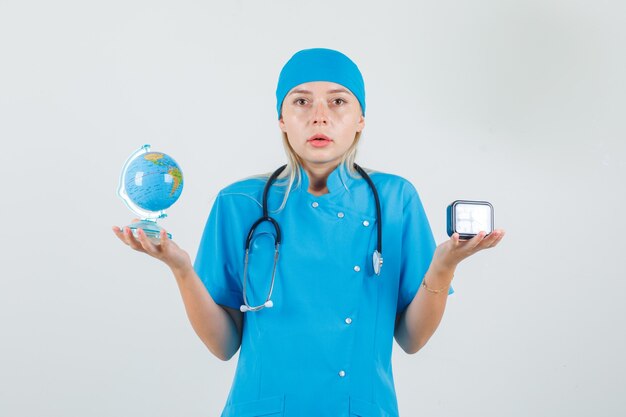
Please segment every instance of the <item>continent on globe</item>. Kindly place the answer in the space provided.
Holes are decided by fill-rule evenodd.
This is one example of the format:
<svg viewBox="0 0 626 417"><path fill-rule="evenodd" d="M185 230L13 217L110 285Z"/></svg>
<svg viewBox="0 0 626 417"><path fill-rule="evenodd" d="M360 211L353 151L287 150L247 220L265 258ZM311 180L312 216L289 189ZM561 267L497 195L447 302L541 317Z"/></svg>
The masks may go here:
<svg viewBox="0 0 626 417"><path fill-rule="evenodd" d="M170 195L174 195L177 190L182 182L182 173L178 167L169 167L168 174L172 176L174 181L170 194ZM157 165L162 166L168 166L162 161L165 155L161 153L152 152L145 155L144 158L149 161Z"/></svg>
<svg viewBox="0 0 626 417"><path fill-rule="evenodd" d="M173 177L173 183L172 188L170 194L171 196L174 195L179 188L182 183L182 174L179 168L174 167L170 167L169 172L168 170L169 175Z"/></svg>

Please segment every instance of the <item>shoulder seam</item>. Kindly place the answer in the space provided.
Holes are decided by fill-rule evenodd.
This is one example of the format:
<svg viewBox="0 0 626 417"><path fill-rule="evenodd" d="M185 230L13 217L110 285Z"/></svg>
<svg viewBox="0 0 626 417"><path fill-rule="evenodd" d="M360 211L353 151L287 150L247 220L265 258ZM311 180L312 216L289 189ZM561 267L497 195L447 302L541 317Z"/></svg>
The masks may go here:
<svg viewBox="0 0 626 417"><path fill-rule="evenodd" d="M225 192L223 191L218 194L218 198L222 197L233 196L240 196L245 197L253 201L260 207L262 207L262 204L257 199L250 195L245 193L233 192Z"/></svg>

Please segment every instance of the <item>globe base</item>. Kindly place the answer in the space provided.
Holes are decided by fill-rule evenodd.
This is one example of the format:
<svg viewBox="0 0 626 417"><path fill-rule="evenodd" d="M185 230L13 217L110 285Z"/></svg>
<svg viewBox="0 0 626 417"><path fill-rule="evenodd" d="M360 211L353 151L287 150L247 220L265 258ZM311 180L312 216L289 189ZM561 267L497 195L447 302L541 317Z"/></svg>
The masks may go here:
<svg viewBox="0 0 626 417"><path fill-rule="evenodd" d="M154 221L148 220L140 220L140 221L133 223L128 226L130 228L131 232L135 238L138 238L137 229L142 229L150 241L154 244L159 245L160 243L160 234L163 229ZM167 232L168 239L172 238L171 234Z"/></svg>

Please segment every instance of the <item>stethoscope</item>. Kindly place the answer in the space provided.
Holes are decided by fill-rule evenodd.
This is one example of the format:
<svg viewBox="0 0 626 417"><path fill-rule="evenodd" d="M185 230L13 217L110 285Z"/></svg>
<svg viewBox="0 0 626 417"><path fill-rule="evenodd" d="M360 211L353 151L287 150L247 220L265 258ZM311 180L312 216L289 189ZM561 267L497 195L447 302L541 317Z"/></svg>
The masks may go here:
<svg viewBox="0 0 626 417"><path fill-rule="evenodd" d="M246 239L243 278L243 298L244 304L240 306L240 311L245 312L255 312L267 307L268 308L274 307L271 298L275 281L276 268L279 255L279 249L281 241L281 230L277 221L268 215L268 196L271 186L276 179L283 171L287 165L283 165L274 172L269 178L264 188L262 207L263 212L262 217L255 221L249 231ZM246 289L247 291L247 274L250 245L256 228L263 222L267 222L271 223L275 230L274 242L275 249L270 288L266 299L264 303L257 306L250 306L247 300ZM382 251L382 224L381 207L377 190L368 174L358 165L354 163L354 167L359 174L365 179L373 193L376 207L377 239L377 247L373 254L372 258L373 268L376 275L379 275L383 264Z"/></svg>

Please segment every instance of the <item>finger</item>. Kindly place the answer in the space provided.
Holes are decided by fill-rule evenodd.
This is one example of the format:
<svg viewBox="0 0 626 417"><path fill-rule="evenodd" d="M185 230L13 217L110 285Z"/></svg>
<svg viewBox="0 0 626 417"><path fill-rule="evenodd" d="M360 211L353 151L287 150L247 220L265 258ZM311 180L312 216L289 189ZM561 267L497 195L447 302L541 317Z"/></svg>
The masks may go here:
<svg viewBox="0 0 626 417"><path fill-rule="evenodd" d="M160 232L160 241L162 249L164 250L166 249L168 244L169 244L169 241L166 230L164 229L163 228Z"/></svg>
<svg viewBox="0 0 626 417"><path fill-rule="evenodd" d="M124 236L125 240L130 247L138 251L145 252L140 242L136 239L128 226L127 225L124 229Z"/></svg>
<svg viewBox="0 0 626 417"><path fill-rule="evenodd" d="M471 239L467 239L467 238L462 239L458 233L454 233L451 239L452 243L452 248L455 249L464 249L468 248L468 245L470 245Z"/></svg>
<svg viewBox="0 0 626 417"><path fill-rule="evenodd" d="M467 242L467 245L468 249L473 250L478 248L478 247L485 238L487 232L481 231L477 234Z"/></svg>
<svg viewBox="0 0 626 417"><path fill-rule="evenodd" d="M489 247L491 248L497 246L504 236L505 233L504 230L497 230L493 233L496 233L497 235L496 237L490 245Z"/></svg>
<svg viewBox="0 0 626 417"><path fill-rule="evenodd" d="M496 229L483 241L484 245L483 249L495 247L502 238L504 235L504 230L498 229Z"/></svg>
<svg viewBox="0 0 626 417"><path fill-rule="evenodd" d="M116 235L122 242L128 246L131 246L131 243L128 237L128 234L125 228L123 229L116 226L115 227L114 225L113 230ZM132 236L132 232L130 235Z"/></svg>
<svg viewBox="0 0 626 417"><path fill-rule="evenodd" d="M478 250L485 249L492 247L499 237L500 236L498 231L492 231L492 232L485 236L485 237L480 243L477 247Z"/></svg>
<svg viewBox="0 0 626 417"><path fill-rule="evenodd" d="M157 256L159 251L141 228L137 228L136 231L137 229L138 240L145 252L151 255L156 257Z"/></svg>
<svg viewBox="0 0 626 417"><path fill-rule="evenodd" d="M462 246L466 243L465 241L460 239L460 237L459 233L455 232L450 236L450 240L451 248L454 250Z"/></svg>
<svg viewBox="0 0 626 417"><path fill-rule="evenodd" d="M122 229L117 226L113 226L112 229L115 234L124 244L128 244L125 239Z"/></svg>

